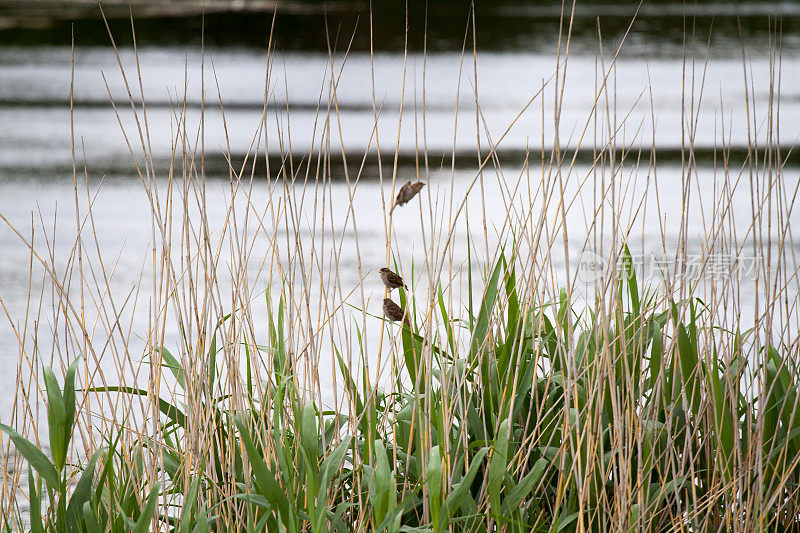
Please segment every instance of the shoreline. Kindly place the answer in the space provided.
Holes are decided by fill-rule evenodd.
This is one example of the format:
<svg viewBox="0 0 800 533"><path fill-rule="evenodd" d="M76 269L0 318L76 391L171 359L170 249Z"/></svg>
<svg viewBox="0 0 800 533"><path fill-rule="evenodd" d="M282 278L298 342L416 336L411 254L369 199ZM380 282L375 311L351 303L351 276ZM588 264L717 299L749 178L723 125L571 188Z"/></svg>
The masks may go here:
<svg viewBox="0 0 800 533"><path fill-rule="evenodd" d="M133 16L135 18L161 18L198 16L203 14L247 12L260 13L276 11L281 14L308 15L353 11L353 7L345 2L335 2L323 5L313 5L295 2L279 2L272 0L180 0L166 4L153 0L104 0L101 4L103 14L109 19ZM9 29L36 29L45 28L58 21L74 19L102 19L101 11L98 7L98 2L90 0L73 0L69 1L53 0L0 0L0 30Z"/></svg>

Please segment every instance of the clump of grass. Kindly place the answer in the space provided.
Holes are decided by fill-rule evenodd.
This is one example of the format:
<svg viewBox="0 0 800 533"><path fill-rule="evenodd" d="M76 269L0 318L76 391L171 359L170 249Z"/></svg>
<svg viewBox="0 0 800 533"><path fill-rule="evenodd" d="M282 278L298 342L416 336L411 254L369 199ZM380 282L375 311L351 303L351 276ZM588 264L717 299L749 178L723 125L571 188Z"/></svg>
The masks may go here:
<svg viewBox="0 0 800 533"><path fill-rule="evenodd" d="M155 445L150 437L135 437L124 452L116 441L96 451L84 466L67 508L66 474L59 480L51 475L58 470L37 448L7 426L2 426L31 466L31 488L46 480L52 504L42 519L39 505L31 505L32 527L147 530L152 519L174 531L239 528L275 531L328 531L489 530L494 527L514 531L579 529L600 523L634 529L669 530L690 523L721 528L748 517L733 506L767 490L777 502L760 512L760 520L773 525L794 523L791 483L798 477L796 446L800 437L795 363L787 351L771 346L760 348L768 390L764 401L753 401L742 372L747 363L739 334L714 331L714 345L701 344L709 313L696 297L658 309L656 295L639 292L634 270L623 271L610 314L574 321L566 298L533 307L519 296L528 292L516 281L513 265L500 255L469 330L469 348L458 352L407 329L401 344L405 361L417 361L412 384L398 383L390 396L365 381L357 386L344 360L340 359L350 414L335 412L304 398L279 333L285 327L283 315L272 327L269 345L247 348L273 355L265 390L243 389L247 408L232 413L227 395L212 391L193 407L158 398L160 446L156 480L146 476L142 455ZM51 440L65 434L63 407L58 392L52 372L47 370ZM205 436L212 444L206 449L193 449L188 407L206 416ZM188 396L188 376L197 369L185 368L162 348L161 362ZM763 450L763 485L742 483L757 449ZM143 395L147 392L123 387L97 387L90 391ZM66 392L74 378L75 363L68 372ZM436 319L449 323L444 305ZM203 468L187 468L193 455ZM94 475L98 460L104 465L101 476ZM33 489L32 503L42 494Z"/></svg>
<svg viewBox="0 0 800 533"><path fill-rule="evenodd" d="M800 419L797 409L796 269L790 247L791 186L785 182L780 158L755 159L759 144L754 133L752 154L741 169L717 168L724 182L700 247L708 253L780 247L753 284L758 299L752 325L719 310L725 304L740 310L744 279L727 278L701 297L702 287L675 271L658 285L637 278L623 216L647 208L616 189L621 169L614 130L598 142L593 166L581 176L556 142L538 180L527 179L535 167L528 159L518 175L536 190L513 187L496 157L500 140L483 153L461 204L452 195L448 212L436 211L430 185L422 195L419 233L424 239L425 262L412 265L414 293L401 293L400 303L415 316L410 327L391 326L374 315L362 281L371 266L359 248L354 196L363 176L346 173L347 212L328 213L325 202L332 190L329 146L296 164L288 152L280 169L269 168L266 207L256 203L256 159L248 153L237 170L229 153L229 199L221 228L212 227L207 214L209 187L184 111L176 111L175 149L166 180L160 181L149 151L146 119L137 123L144 163L135 166L152 206L153 249L148 298L149 327L138 344L120 324L129 298L117 304L93 228L92 209L82 214L66 274L59 274L52 256L25 239L57 298L54 323L65 324L63 348L48 362L21 344L20 375L43 369L46 399L20 382L23 418L3 427L19 455L6 454L2 515L8 529L116 531L381 531L788 530L798 527ZM601 188L592 219L613 221L612 241L602 223L588 222L586 243L598 242L611 267L581 297L571 264L567 218L570 181ZM466 199L491 188L491 173L508 198L508 211L497 230L497 244L490 241L485 210L468 214L470 225L483 227L482 242L469 241L463 267L453 266L457 222L469 207ZM729 215L739 172L751 175L753 203L751 227L733 227ZM351 286L342 281L344 233L353 232L359 281ZM387 201L383 204L387 257L404 266ZM333 74L327 111L320 105L320 121L335 121L337 74ZM696 166L689 143L682 185L689 195ZM696 235L681 231L675 260L685 260ZM393 199L398 165L386 177L379 163L382 190ZM97 302L97 330L90 329L84 308ZM600 77L598 101L606 97L611 65ZM46 405L46 426L40 426L32 406ZM49 459L37 444L40 432L49 434ZM131 100L132 113L145 119L146 105ZM253 256L258 242L267 242L266 255ZM18 330L24 339L34 330L26 321ZM553 273L564 259L567 280ZM19 473L23 458L27 463L27 486ZM256 306L266 307L266 320L258 321ZM601 108L586 123L603 122ZM266 146L260 129L252 146ZM780 147L766 143L765 154L774 155ZM75 173L76 196L86 190ZM65 373L63 390L58 384L59 364ZM335 372L323 377L326 358ZM69 289L73 273L81 290ZM691 207L686 197L682 222Z"/></svg>

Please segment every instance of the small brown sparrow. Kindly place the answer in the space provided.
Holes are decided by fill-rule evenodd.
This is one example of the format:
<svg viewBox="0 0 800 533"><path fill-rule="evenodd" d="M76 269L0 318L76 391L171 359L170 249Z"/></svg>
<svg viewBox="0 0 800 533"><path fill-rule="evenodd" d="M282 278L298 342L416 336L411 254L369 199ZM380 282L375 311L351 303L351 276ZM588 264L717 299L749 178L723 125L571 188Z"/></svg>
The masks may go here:
<svg viewBox="0 0 800 533"><path fill-rule="evenodd" d="M405 326L410 326L410 321L401 307L389 298L384 298L383 303L383 307L384 315L392 321L402 321Z"/></svg>
<svg viewBox="0 0 800 533"><path fill-rule="evenodd" d="M382 267L379 271L381 279L385 285L390 291L396 288L402 288L407 290L407 287L404 282L401 276L386 267Z"/></svg>
<svg viewBox="0 0 800 533"><path fill-rule="evenodd" d="M404 205L416 196L425 185L423 182L412 183L411 181L407 181L400 189L398 193L394 204L390 210L390 215L395 207Z"/></svg>

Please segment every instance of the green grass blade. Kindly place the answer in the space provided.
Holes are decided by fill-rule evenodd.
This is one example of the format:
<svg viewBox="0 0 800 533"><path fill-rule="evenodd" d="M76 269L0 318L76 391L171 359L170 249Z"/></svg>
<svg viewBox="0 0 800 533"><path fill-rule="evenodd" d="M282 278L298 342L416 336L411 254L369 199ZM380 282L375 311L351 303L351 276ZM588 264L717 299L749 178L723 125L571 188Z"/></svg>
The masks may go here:
<svg viewBox="0 0 800 533"><path fill-rule="evenodd" d="M690 339L686 329L681 322L677 328L678 346L684 389L688 397L690 407L694 416L698 416L700 408L700 392L697 388L697 375L699 367L698 355Z"/></svg>
<svg viewBox="0 0 800 533"><path fill-rule="evenodd" d="M18 452L27 460L29 464L47 483L53 490L58 490L60 484L58 472L52 462L32 443L12 428L4 424L0 423L0 429L8 434L15 446Z"/></svg>
<svg viewBox="0 0 800 533"><path fill-rule="evenodd" d="M67 452L65 439L66 425L66 411L63 396L55 375L51 368L44 368L43 372L48 401L47 409L48 413L49 437L52 457L54 466L59 474L63 469Z"/></svg>
<svg viewBox="0 0 800 533"><path fill-rule="evenodd" d="M297 522L288 500L283 489L278 483L261 456L261 454L255 446L248 430L240 418L235 417L235 422L239 430L240 437L244 443L255 479L260 494L264 496L273 508L278 510L285 525L293 531Z"/></svg>
<svg viewBox="0 0 800 533"><path fill-rule="evenodd" d="M425 483L433 528L436 533L443 530L443 524L440 523L440 512L442 500L442 461L440 455L438 446L434 446L431 450L426 472Z"/></svg>
<svg viewBox="0 0 800 533"><path fill-rule="evenodd" d="M85 503L88 503L92 493L92 489L96 464L101 455L106 452L106 448L100 448L91 456L84 468L80 478L72 494L68 505L66 514L67 524L69 528L79 529L81 517Z"/></svg>
<svg viewBox="0 0 800 533"><path fill-rule="evenodd" d="M193 533L203 533L211 531L206 510L204 506L201 506L198 510L196 524L194 528ZM262 527L262 531L267 530ZM264 519L268 518L268 516L265 516Z"/></svg>
<svg viewBox="0 0 800 533"><path fill-rule="evenodd" d="M307 402L302 409L301 420L301 428L300 432L302 452L306 463L307 480L306 481L308 486L317 486L318 472L318 460L319 438L317 427L317 420L316 411L312 402Z"/></svg>
<svg viewBox="0 0 800 533"><path fill-rule="evenodd" d="M83 504L82 509L83 518L86 532L89 533L102 533L104 530L100 525L98 521L92 508L91 502L88 501Z"/></svg>
<svg viewBox="0 0 800 533"><path fill-rule="evenodd" d="M492 274L485 288L484 294L476 323L473 330L469 353L469 360L471 364L475 364L478 355L482 347L487 339L490 327L490 320L496 304L499 289L498 282L504 266L504 261L501 255L496 263Z"/></svg>
<svg viewBox="0 0 800 533"><path fill-rule="evenodd" d="M531 471L511 489L501 504L501 513L506 516L510 515L514 510L518 508L523 501L534 489L541 481L546 471L549 462L545 458L540 458L535 462Z"/></svg>
<svg viewBox="0 0 800 533"><path fill-rule="evenodd" d="M76 358L69 366L65 375L65 379L63 399L65 411L65 427L63 435L63 439L65 450L68 449L71 440L73 427L75 419L76 406L75 389L75 381L77 366L81 358Z"/></svg>
<svg viewBox="0 0 800 533"><path fill-rule="evenodd" d="M376 439L374 443L374 454L375 460L374 473L373 477L370 481L370 498L372 503L374 523L377 525L382 523L393 506L394 500L396 496L396 489L393 476L390 468L387 453L382 440Z"/></svg>
<svg viewBox="0 0 800 533"><path fill-rule="evenodd" d="M31 533L40 533L44 532L44 526L42 517L41 500L41 482L34 476L32 468L29 463L28 472L29 494L30 507L29 511L30 523L30 529Z"/></svg>
<svg viewBox="0 0 800 533"><path fill-rule="evenodd" d="M455 338L452 325L446 308L441 284L438 284L437 297L440 313L442 317L442 322L446 332L449 350L451 354L456 354L455 345Z"/></svg>
<svg viewBox="0 0 800 533"><path fill-rule="evenodd" d="M500 494L503 487L503 482L505 477L508 457L508 420L504 420L499 427L492 450L492 454L489 462L488 477L488 490L492 514L498 514L501 508Z"/></svg>
<svg viewBox="0 0 800 533"><path fill-rule="evenodd" d="M185 415L181 409L163 399L158 399L159 410L177 425L184 428L186 427L186 419ZM126 386L103 386L101 387L94 387L87 389L87 392L118 392L135 395L144 396L150 395L147 390Z"/></svg>
<svg viewBox="0 0 800 533"><path fill-rule="evenodd" d="M185 389L185 374L183 369L178 361L167 348L161 347L159 351L160 351L162 361L162 365L169 369L176 379L181 389Z"/></svg>
<svg viewBox="0 0 800 533"><path fill-rule="evenodd" d="M158 481L151 490L145 504L139 517L136 521L132 533L146 533L150 530L155 511L157 500L159 494L160 486Z"/></svg>
<svg viewBox="0 0 800 533"><path fill-rule="evenodd" d="M193 479L188 492L184 501L181 513L179 528L179 533L189 533L193 522L192 517L197 498L198 491L201 478L198 476Z"/></svg>
<svg viewBox="0 0 800 533"><path fill-rule="evenodd" d="M488 452L488 448L482 447L476 454L470 463L466 473L462 479L453 487L445 502L447 513L451 516L454 511L460 507L462 501L468 493L471 486L482 464L484 458Z"/></svg>

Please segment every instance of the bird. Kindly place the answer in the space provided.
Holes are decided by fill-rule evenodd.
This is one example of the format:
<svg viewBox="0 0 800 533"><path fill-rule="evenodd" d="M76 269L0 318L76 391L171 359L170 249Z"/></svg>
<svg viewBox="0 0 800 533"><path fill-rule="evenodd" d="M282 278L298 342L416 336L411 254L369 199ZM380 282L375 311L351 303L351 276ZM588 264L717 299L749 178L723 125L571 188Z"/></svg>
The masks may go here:
<svg viewBox="0 0 800 533"><path fill-rule="evenodd" d="M396 288L408 289L403 280L401 276L386 267L382 267L379 271L381 279L385 285L390 291Z"/></svg>
<svg viewBox="0 0 800 533"><path fill-rule="evenodd" d="M394 204L390 210L390 215L395 207L404 205L416 196L425 185L423 182L417 182L413 183L409 180L401 187L398 193Z"/></svg>
<svg viewBox="0 0 800 533"><path fill-rule="evenodd" d="M383 303L383 307L384 315L392 321L402 321L405 326L410 326L410 322L403 309L389 298L384 298Z"/></svg>

